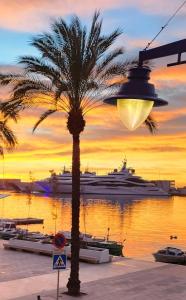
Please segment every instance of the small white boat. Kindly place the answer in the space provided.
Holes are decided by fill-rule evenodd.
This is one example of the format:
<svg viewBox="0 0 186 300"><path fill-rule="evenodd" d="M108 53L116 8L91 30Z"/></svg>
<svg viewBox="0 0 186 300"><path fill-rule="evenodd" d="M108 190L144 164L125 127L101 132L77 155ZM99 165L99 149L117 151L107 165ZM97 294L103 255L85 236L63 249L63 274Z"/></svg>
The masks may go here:
<svg viewBox="0 0 186 300"><path fill-rule="evenodd" d="M169 263L182 264L186 264L186 252L185 252L180 249L172 247L167 247L165 248L160 250L155 253L153 253L153 257L154 256L156 261L160 262Z"/></svg>
<svg viewBox="0 0 186 300"><path fill-rule="evenodd" d="M12 221L3 221L1 222L0 223L0 238L3 239L9 239L21 234L24 235L27 231L27 230L19 228L16 227L16 223Z"/></svg>
<svg viewBox="0 0 186 300"><path fill-rule="evenodd" d="M0 194L0 199L4 198L9 196L9 194Z"/></svg>
<svg viewBox="0 0 186 300"><path fill-rule="evenodd" d="M0 231L7 230L15 230L16 229L16 225L15 222L7 221L3 221L1 222L0 223Z"/></svg>

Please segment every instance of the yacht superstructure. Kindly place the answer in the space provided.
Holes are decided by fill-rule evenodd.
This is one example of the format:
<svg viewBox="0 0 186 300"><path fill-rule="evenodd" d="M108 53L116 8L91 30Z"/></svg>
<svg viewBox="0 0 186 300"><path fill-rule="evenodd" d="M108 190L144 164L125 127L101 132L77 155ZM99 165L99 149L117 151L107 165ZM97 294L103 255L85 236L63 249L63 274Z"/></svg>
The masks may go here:
<svg viewBox="0 0 186 300"><path fill-rule="evenodd" d="M143 179L139 176L135 175L135 170L132 168L127 168L127 162L125 159L120 170L115 169L111 172L106 175L98 175L94 172L90 172L86 171L81 174L80 180L81 194L85 194L120 195L132 195L163 196L167 196L168 193L151 182ZM37 181L37 184L48 193L72 193L72 174L64 169L62 173L56 174L52 169L50 178L44 179L46 180Z"/></svg>

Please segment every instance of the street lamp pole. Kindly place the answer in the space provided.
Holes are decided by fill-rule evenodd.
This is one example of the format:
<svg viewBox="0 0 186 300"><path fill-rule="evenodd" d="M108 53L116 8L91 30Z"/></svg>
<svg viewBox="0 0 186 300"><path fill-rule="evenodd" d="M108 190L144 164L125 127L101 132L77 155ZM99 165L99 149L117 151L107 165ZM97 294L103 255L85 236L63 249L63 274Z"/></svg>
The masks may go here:
<svg viewBox="0 0 186 300"><path fill-rule="evenodd" d="M142 67L143 66L143 62L149 60L165 57L178 54L177 62L169 64L167 64L167 67L183 64L185 64L186 63L185 59L183 62L181 59L181 57L182 53L186 52L186 39L184 39L171 43L167 44L154 48L148 50L144 50L139 52L139 62L138 66Z"/></svg>

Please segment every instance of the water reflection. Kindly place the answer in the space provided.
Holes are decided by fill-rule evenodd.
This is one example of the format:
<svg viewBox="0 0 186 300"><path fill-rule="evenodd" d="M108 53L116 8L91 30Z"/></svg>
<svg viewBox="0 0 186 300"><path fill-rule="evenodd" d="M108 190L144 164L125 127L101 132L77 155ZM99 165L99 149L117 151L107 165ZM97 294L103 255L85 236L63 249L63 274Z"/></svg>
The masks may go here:
<svg viewBox="0 0 186 300"><path fill-rule="evenodd" d="M182 197L166 198L150 198L119 196L97 196L87 195L82 197L81 201L80 222L80 230L84 232L90 233L96 236L106 236L108 226L110 229L110 238L119 241L126 239L124 253L128 256L134 257L145 256L149 256L154 251L160 247L166 245L184 245L186 236L185 216L186 204L186 198ZM36 217L44 219L44 225L29 225L30 230L37 230L47 233L54 233L60 230L70 230L71 218L71 197L66 195L61 197L54 198L44 195L32 195L31 199L28 204L28 198L26 194L18 194L12 193L9 197L0 199L0 217L7 217L11 218L18 217ZM174 235L178 236L178 240L170 240L170 235Z"/></svg>

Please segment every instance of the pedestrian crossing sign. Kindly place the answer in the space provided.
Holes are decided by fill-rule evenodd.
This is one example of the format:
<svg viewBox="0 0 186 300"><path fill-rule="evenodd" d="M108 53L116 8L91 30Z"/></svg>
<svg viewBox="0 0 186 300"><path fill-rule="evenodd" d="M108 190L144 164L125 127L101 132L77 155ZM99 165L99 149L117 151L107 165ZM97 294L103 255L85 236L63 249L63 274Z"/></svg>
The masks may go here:
<svg viewBox="0 0 186 300"><path fill-rule="evenodd" d="M53 257L53 269L66 269L66 263L67 259L65 254L54 254Z"/></svg>

